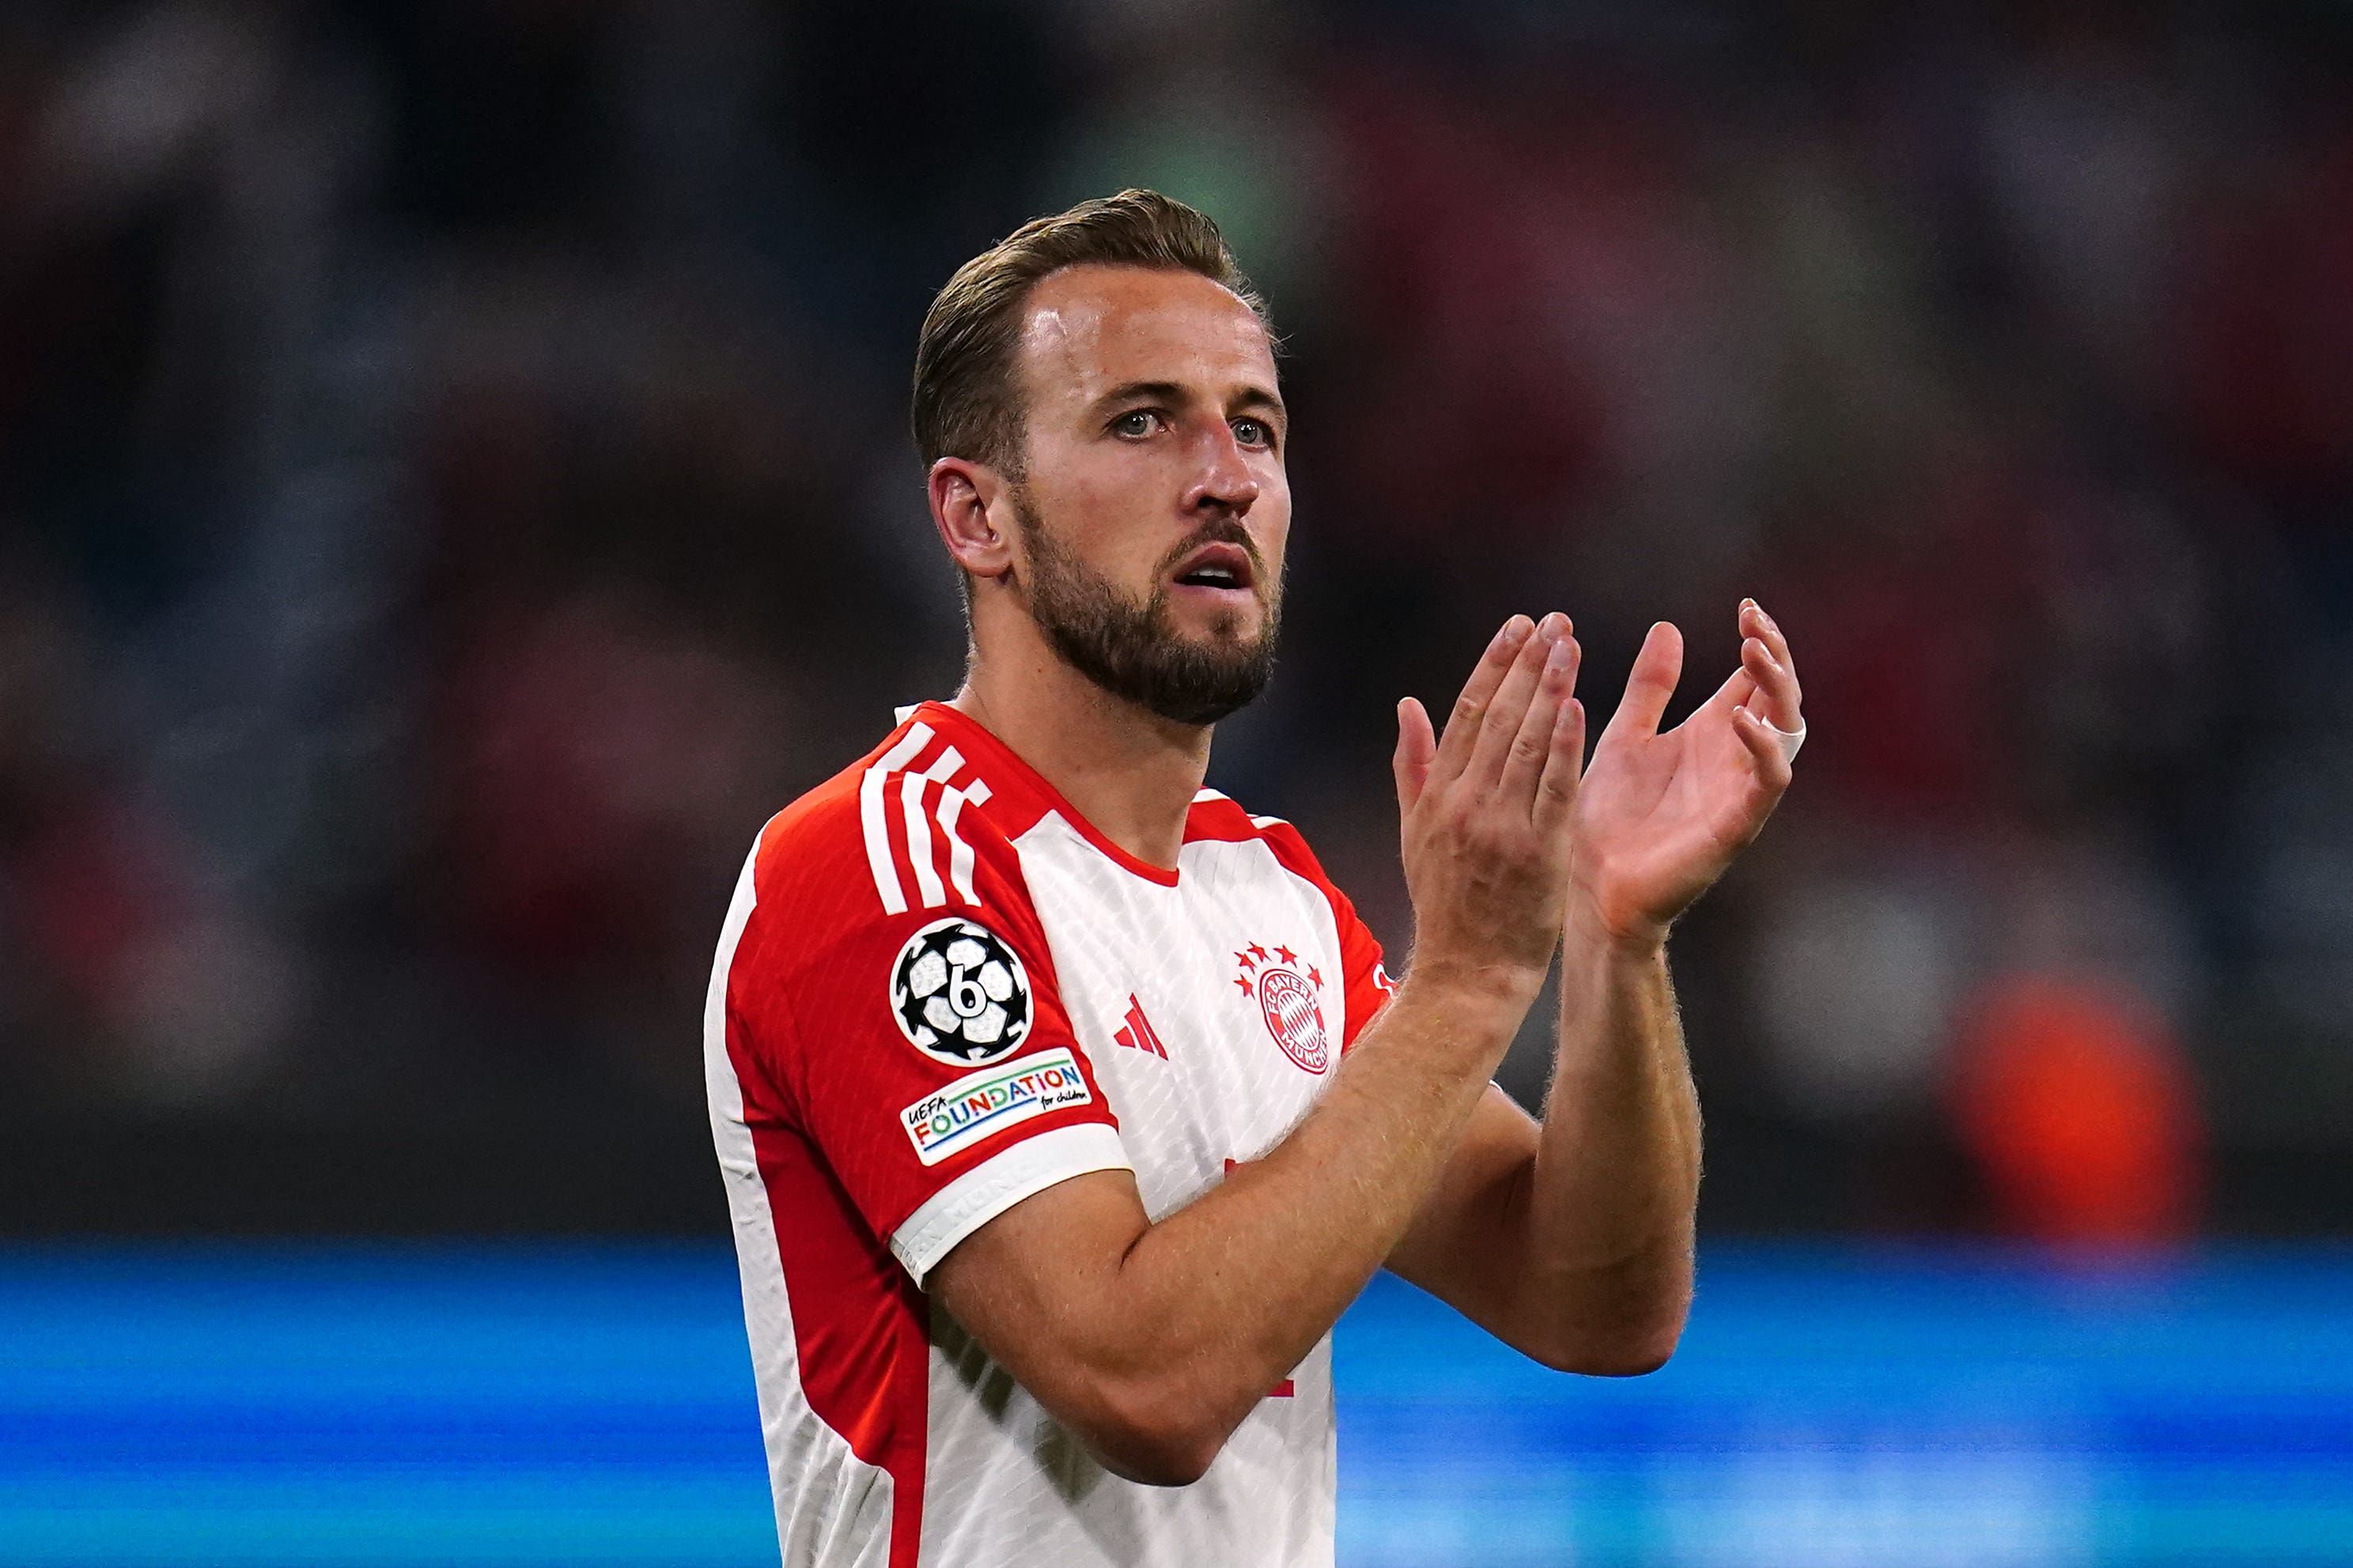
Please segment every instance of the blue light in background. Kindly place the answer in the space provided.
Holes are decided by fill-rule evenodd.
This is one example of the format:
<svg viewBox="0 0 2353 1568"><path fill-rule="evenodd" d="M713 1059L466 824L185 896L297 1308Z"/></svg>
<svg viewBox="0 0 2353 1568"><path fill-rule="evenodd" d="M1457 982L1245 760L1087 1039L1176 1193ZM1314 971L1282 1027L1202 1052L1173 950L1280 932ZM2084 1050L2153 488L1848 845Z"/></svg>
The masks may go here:
<svg viewBox="0 0 2353 1568"><path fill-rule="evenodd" d="M0 1264L0 1560L12 1564L749 1564L774 1562L776 1552L731 1253L708 1249L249 1249L15 1252Z"/></svg>
<svg viewBox="0 0 2353 1568"><path fill-rule="evenodd" d="M1502 1568L1525 1564L1894 1565L2353 1564L2353 1252L2230 1251L2171 1266L2060 1268L1985 1251L1713 1248L1684 1348L1662 1373L1625 1383L1556 1377L1523 1362L1410 1288L1381 1280L1341 1328L1342 1563L1351 1568ZM776 1553L731 1254L702 1247L20 1248L0 1254L0 1563L63 1565L769 1564Z"/></svg>
<svg viewBox="0 0 2353 1568"><path fill-rule="evenodd" d="M1546 1377L1419 1293L1394 1284L1369 1293L1348 1318L1339 1346L1343 1416L1342 1561L1355 1568L1398 1565L1683 1564L1746 1568L2029 1565L2353 1564L2353 1255L2242 1250L2171 1263L2059 1266L1988 1251L1711 1249L1684 1345L1664 1372L1630 1382Z"/></svg>

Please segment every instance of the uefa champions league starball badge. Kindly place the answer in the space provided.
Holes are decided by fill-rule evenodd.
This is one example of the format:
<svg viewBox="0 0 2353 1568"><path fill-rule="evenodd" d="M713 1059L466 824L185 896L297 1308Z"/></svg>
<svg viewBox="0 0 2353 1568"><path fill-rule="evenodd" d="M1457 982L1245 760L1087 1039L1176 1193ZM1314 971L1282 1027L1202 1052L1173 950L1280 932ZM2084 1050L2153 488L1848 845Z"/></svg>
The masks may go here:
<svg viewBox="0 0 2353 1568"><path fill-rule="evenodd" d="M952 917L923 927L902 948L892 968L889 998L893 1014L908 1040L927 1056L952 1065L981 1065L1012 1053L1028 1035L1032 1016L1030 987L1019 958L993 931L970 921Z"/></svg>
<svg viewBox="0 0 2353 1568"><path fill-rule="evenodd" d="M1234 955L1239 968L1235 983L1244 996L1253 999L1274 1043L1302 1071L1321 1075L1329 1065L1326 1026L1321 997L1324 979L1319 969L1285 946L1268 949L1255 942Z"/></svg>

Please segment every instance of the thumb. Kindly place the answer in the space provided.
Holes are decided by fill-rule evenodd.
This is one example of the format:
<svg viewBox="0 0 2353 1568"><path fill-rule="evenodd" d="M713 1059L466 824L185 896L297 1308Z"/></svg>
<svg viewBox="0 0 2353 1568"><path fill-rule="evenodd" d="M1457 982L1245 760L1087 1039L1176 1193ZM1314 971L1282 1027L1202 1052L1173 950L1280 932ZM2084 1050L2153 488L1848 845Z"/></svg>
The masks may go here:
<svg viewBox="0 0 2353 1568"><path fill-rule="evenodd" d="M1437 752L1436 733L1428 714L1418 700L1408 696L1400 701L1398 710L1399 735L1392 763L1401 816L1410 812L1418 802Z"/></svg>
<svg viewBox="0 0 2353 1568"><path fill-rule="evenodd" d="M1605 734L1613 737L1624 731L1639 738L1655 733L1677 686L1682 667L1683 641L1679 629L1668 622L1652 625L1639 651L1616 712L1606 728Z"/></svg>

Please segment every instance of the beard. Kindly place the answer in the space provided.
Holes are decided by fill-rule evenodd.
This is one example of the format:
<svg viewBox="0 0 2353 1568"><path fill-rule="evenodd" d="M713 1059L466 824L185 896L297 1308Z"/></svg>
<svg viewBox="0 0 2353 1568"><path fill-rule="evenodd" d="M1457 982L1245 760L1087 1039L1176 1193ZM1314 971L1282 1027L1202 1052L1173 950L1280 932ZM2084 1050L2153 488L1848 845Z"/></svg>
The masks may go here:
<svg viewBox="0 0 2353 1568"><path fill-rule="evenodd" d="M1159 563L1151 595L1140 600L1124 595L1112 581L1063 548L1018 489L1011 498L1028 544L1029 612L1060 656L1099 688L1174 723L1210 725L1245 706L1262 691L1271 676L1280 627L1281 584L1268 581L1255 544L1240 521L1227 517L1197 531ZM1190 637L1175 627L1169 610L1166 574L1191 552L1211 542L1234 542L1250 555L1264 623L1257 637L1241 638L1240 616L1222 612L1205 637Z"/></svg>

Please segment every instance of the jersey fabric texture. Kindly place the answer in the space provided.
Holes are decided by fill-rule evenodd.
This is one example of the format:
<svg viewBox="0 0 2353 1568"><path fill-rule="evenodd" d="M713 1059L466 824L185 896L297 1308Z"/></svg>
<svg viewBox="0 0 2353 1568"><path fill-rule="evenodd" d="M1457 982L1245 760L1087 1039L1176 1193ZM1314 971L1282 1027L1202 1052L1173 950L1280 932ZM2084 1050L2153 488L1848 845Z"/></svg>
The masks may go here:
<svg viewBox="0 0 2353 1568"><path fill-rule="evenodd" d="M767 823L744 869L722 932L705 1012L705 1064L713 1135L730 1205L784 1563L793 1568L1314 1564L1332 1562L1336 1478L1329 1337L1242 1422L1202 1479L1181 1489L1139 1486L1111 1474L923 1292L925 1276L958 1242L1007 1208L1060 1181L1098 1170L1131 1169L1153 1220L1181 1207L1283 1138L1327 1086L1341 1054L1387 998L1378 945L1292 827L1205 789L1191 807L1175 871L1141 862L1103 837L996 737L953 708L924 703L871 753Z"/></svg>

